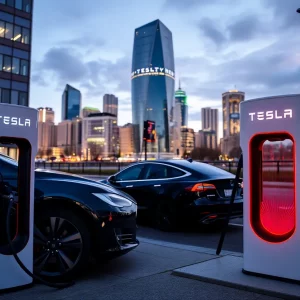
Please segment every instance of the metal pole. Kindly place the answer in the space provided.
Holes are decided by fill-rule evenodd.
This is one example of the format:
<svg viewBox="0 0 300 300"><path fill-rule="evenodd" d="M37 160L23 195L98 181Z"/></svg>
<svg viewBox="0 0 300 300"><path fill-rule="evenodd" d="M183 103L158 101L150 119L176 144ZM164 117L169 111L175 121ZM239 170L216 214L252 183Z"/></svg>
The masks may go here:
<svg viewBox="0 0 300 300"><path fill-rule="evenodd" d="M147 161L147 141L145 138L145 161Z"/></svg>

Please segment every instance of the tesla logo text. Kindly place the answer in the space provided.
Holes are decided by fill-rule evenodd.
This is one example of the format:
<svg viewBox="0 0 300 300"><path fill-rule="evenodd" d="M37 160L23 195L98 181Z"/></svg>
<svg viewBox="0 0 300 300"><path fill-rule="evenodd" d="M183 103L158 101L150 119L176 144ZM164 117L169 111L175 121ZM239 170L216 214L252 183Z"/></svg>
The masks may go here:
<svg viewBox="0 0 300 300"><path fill-rule="evenodd" d="M0 120L2 120L5 125L21 126L25 126L30 127L30 119L27 119L15 117L4 116L0 116Z"/></svg>
<svg viewBox="0 0 300 300"><path fill-rule="evenodd" d="M279 119L292 118L292 109L286 109L282 111L284 112L277 111L279 110L271 111L265 111L254 113L256 112L249 113L249 114L251 121L258 120L266 120Z"/></svg>

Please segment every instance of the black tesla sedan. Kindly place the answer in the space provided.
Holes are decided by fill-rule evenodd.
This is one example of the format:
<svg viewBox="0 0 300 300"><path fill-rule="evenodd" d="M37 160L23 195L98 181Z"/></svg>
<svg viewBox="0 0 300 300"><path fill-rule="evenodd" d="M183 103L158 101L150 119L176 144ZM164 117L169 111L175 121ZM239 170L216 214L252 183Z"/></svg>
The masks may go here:
<svg viewBox="0 0 300 300"><path fill-rule="evenodd" d="M65 280L71 278L86 266L90 257L101 258L112 258L124 254L138 246L139 242L136 238L136 225L137 205L133 198L119 190L107 185L78 176L66 173L42 170L36 169L35 174L34 257L34 269L35 273L50 280ZM2 183L5 182L12 190L16 190L18 171L18 165L16 161L4 155L0 155L0 172ZM0 219L6 218L3 203L8 199L3 196L0 200ZM0 251L7 243L6 236L0 233ZM13 222L14 215L10 218Z"/></svg>
<svg viewBox="0 0 300 300"><path fill-rule="evenodd" d="M220 223L226 218L234 183L234 175L226 171L208 164L197 162L190 160L167 160L163 161L147 161L133 164L114 175L103 181L108 184L131 195L137 202L139 213L147 212L154 225L162 230L173 230L177 227L195 221L205 224ZM234 203L232 218L242 217L243 213L243 195L242 180L240 180L239 186Z"/></svg>

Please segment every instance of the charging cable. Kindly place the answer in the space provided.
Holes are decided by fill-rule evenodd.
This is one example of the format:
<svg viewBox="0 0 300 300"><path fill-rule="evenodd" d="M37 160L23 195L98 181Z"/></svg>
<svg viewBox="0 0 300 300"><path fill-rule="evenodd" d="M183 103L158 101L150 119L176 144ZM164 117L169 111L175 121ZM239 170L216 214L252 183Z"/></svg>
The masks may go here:
<svg viewBox="0 0 300 300"><path fill-rule="evenodd" d="M223 229L219 242L216 252L217 255L219 255L222 249L222 248L226 233L227 233L229 222L232 212L233 205L238 187L240 176L241 170L243 167L243 154L241 154L238 164L238 165L235 178L230 202L229 207L229 211L227 216L226 223Z"/></svg>
<svg viewBox="0 0 300 300"><path fill-rule="evenodd" d="M13 204L13 203L12 199L9 203L7 214L6 223L6 232L9 245L13 256L18 264L25 273L35 280L47 286L59 289L61 289L69 287L75 284L74 280L69 282L63 283L55 283L49 282L34 274L26 268L26 267L22 262L15 251L10 237L10 214Z"/></svg>

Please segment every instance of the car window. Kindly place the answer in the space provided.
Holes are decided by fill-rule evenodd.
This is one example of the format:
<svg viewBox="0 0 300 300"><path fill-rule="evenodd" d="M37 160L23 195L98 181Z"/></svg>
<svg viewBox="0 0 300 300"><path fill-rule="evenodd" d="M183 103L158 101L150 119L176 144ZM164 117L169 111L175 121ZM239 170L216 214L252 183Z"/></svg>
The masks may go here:
<svg viewBox="0 0 300 300"><path fill-rule="evenodd" d="M116 176L116 181L123 181L132 180L136 180L140 179L140 176L142 171L144 167L144 165L135 165L137 166L130 167L122 171L117 175Z"/></svg>
<svg viewBox="0 0 300 300"><path fill-rule="evenodd" d="M7 159L3 160L1 157L0 162L0 171L2 175L4 180L9 179L16 179L18 175L18 169L17 164L14 163L15 161Z"/></svg>
<svg viewBox="0 0 300 300"><path fill-rule="evenodd" d="M172 178L181 176L185 174L185 173L177 169L166 165L160 164L149 164L145 175L145 179L157 179Z"/></svg>

